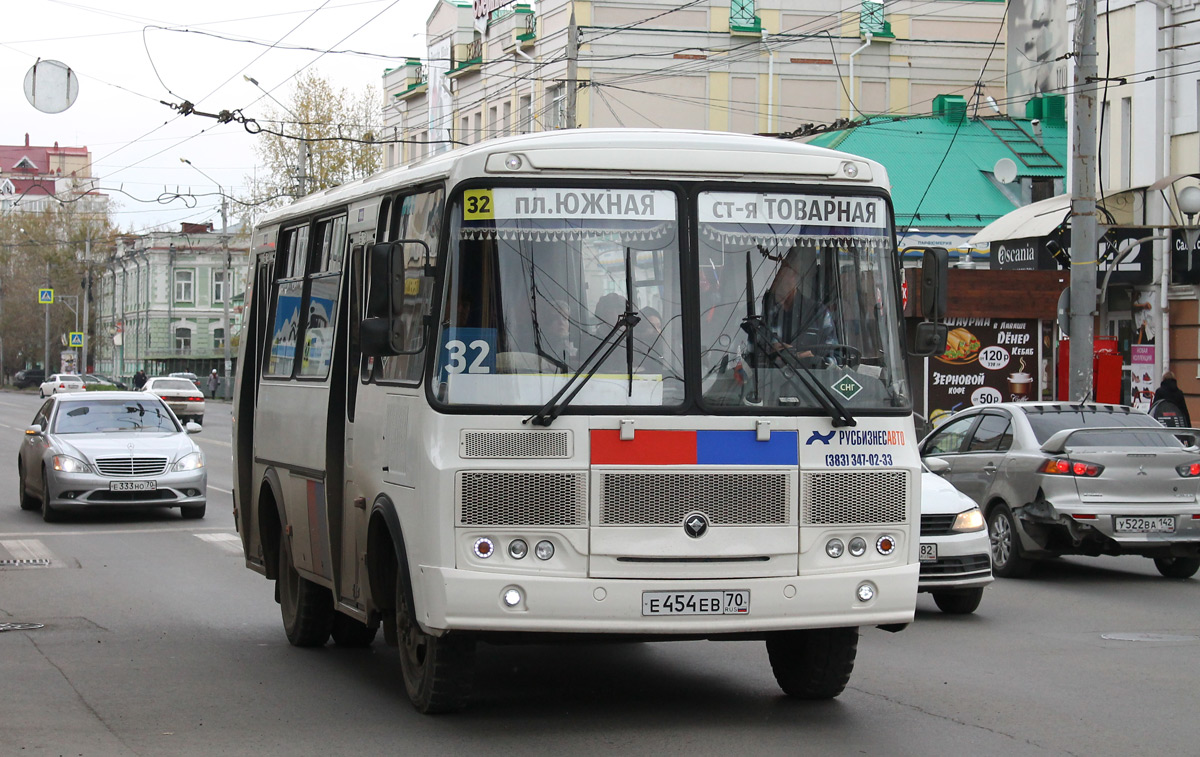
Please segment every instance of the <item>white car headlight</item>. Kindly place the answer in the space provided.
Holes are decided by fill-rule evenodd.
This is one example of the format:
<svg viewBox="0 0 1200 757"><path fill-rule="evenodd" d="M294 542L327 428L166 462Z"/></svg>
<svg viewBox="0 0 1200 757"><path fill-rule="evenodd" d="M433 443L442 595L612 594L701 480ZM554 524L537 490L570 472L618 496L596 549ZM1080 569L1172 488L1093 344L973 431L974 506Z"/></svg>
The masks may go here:
<svg viewBox="0 0 1200 757"><path fill-rule="evenodd" d="M951 529L954 533L961 533L979 531L985 528L984 520L981 512L977 506L968 510L962 512L957 515Z"/></svg>
<svg viewBox="0 0 1200 757"><path fill-rule="evenodd" d="M196 451L182 457L173 465L172 470L178 472L196 470L204 467L204 457L202 451Z"/></svg>
<svg viewBox="0 0 1200 757"><path fill-rule="evenodd" d="M69 473L87 473L91 471L91 465L72 457L64 455L55 455L53 458L53 466L54 470Z"/></svg>

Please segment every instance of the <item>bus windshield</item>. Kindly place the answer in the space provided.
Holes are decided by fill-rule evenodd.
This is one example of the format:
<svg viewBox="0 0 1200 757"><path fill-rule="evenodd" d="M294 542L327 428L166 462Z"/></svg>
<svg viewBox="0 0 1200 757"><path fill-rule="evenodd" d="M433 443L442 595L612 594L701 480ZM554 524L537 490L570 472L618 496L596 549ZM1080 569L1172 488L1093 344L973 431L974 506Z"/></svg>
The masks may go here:
<svg viewBox="0 0 1200 757"><path fill-rule="evenodd" d="M544 404L585 366L585 362L606 339L616 345L604 360L605 348L596 357L599 366L574 399L573 406L669 406L681 404L684 396L677 199L671 191L651 189L498 188L466 191L451 213L451 253L435 375L438 398L450 404L527 406ZM638 316L637 325L614 334L620 316L628 311Z"/></svg>
<svg viewBox="0 0 1200 757"><path fill-rule="evenodd" d="M894 281L897 263L885 200L878 196L725 192L702 192L698 204L699 272L702 391L703 403L716 409L749 405L807 410L834 406L851 410L907 407L910 401L898 328Z"/></svg>

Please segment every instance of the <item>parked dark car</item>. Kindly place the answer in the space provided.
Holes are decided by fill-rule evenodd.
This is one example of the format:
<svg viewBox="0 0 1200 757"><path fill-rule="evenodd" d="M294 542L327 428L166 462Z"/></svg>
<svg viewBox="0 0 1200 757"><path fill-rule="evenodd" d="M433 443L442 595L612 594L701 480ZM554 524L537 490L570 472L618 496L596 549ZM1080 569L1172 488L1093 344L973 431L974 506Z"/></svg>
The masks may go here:
<svg viewBox="0 0 1200 757"><path fill-rule="evenodd" d="M14 374L14 385L18 388L22 389L40 385L45 381L45 373L43 369L23 369Z"/></svg>

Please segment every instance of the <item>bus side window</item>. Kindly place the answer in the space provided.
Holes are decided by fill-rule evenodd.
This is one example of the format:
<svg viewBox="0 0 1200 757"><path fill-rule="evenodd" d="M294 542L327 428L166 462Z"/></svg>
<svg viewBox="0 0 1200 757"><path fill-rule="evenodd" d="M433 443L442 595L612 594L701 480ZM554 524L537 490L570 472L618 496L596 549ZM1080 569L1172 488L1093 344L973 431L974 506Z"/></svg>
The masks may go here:
<svg viewBox="0 0 1200 757"><path fill-rule="evenodd" d="M341 279L340 272L346 244L346 215L341 215L334 218L318 221L314 226L316 235L311 254L307 322L304 331L304 343L298 375L302 377L324 379L328 375L333 353L333 340Z"/></svg>
<svg viewBox="0 0 1200 757"><path fill-rule="evenodd" d="M277 289L275 299L276 306L271 326L271 337L264 375L279 377L291 377L295 363L297 339L302 324L300 311L303 293L303 277L308 245L308 226L300 226L282 231L279 247L280 253L276 267L279 277L274 285Z"/></svg>
<svg viewBox="0 0 1200 757"><path fill-rule="evenodd" d="M419 245L404 245L403 273L405 280L405 295L399 312L393 314L394 318L400 318L406 354L382 358L381 379L408 382L419 382L424 371L427 333L425 323L431 312L434 290L431 280L424 275L426 262L431 266L436 265L436 256L445 192L440 188L407 196L398 201L399 207L392 239L415 239L425 241L428 246L429 260L425 260L425 248Z"/></svg>

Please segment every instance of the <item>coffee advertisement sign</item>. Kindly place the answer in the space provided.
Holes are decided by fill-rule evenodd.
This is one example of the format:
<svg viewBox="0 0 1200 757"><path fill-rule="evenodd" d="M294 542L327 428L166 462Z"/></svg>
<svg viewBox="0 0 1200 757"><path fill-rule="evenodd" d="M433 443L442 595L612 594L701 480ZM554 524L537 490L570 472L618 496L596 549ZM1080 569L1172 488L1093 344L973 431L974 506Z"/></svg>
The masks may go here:
<svg viewBox="0 0 1200 757"><path fill-rule="evenodd" d="M946 352L928 360L927 403L929 421L936 426L952 413L972 406L1005 402L1033 401L1040 398L1040 329L1038 319L953 318L945 320L950 329Z"/></svg>

